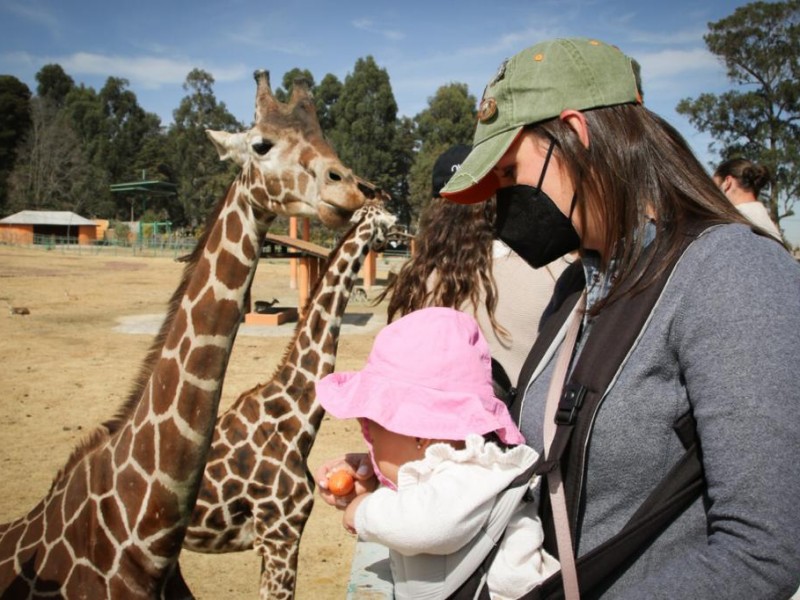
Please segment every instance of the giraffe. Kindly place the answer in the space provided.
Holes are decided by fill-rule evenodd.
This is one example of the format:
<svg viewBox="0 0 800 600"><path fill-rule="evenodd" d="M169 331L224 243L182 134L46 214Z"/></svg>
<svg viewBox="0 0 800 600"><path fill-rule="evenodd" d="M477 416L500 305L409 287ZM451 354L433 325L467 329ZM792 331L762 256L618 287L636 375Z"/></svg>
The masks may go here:
<svg viewBox="0 0 800 600"><path fill-rule="evenodd" d="M243 134L208 133L223 156L233 147L243 169L209 217L205 232L187 262L163 324L144 361L131 394L112 419L102 424L72 452L45 496L26 516L0 526L0 597L7 598L120 598L192 597L179 572L178 557L200 485L216 419L222 383L232 345L243 315L244 299L255 270L266 231L276 215L318 216L328 226L342 226L375 192L343 166L323 138L312 103L304 87L296 87L289 104L279 103L272 95L267 71L257 71L256 113L254 126Z"/></svg>
<svg viewBox="0 0 800 600"><path fill-rule="evenodd" d="M324 413L315 396L315 382L334 369L341 320L359 269L371 246L382 244L395 219L376 203L370 202L356 214L361 218L331 254L325 271L316 283L281 362L270 380L243 393L218 419L198 500L184 542L184 549L214 553L242 551L253 548L262 556L260 595L262 599L293 598L300 538L313 504L313 479L305 466Z"/></svg>

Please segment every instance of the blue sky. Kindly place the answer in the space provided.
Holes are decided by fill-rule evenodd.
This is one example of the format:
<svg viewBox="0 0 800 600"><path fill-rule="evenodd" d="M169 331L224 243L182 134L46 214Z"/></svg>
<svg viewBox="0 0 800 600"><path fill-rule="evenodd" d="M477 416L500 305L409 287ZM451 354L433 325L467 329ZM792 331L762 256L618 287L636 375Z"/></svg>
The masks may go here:
<svg viewBox="0 0 800 600"><path fill-rule="evenodd" d="M413 116L424 109L439 86L452 82L466 83L476 98L504 58L541 39L564 36L587 36L613 43L642 63L646 105L681 130L704 164L717 160L707 149L710 139L696 131L673 110L680 99L729 89L723 66L706 49L702 38L709 22L719 20L748 2L737 0L678 0L646 3L636 0L461 0L457 2L356 0L295 2L291 0L162 1L144 0L126 3L103 0L0 0L0 73L15 75L35 91L35 74L44 64L59 63L76 82L100 89L109 75L127 78L143 109L158 114L167 125L185 92L181 86L189 71L198 66L215 76L215 94L241 122L252 122L255 86L251 75L257 67L270 70L274 86L279 85L285 72L295 67L309 69L318 83L329 72L343 81L359 57L370 55L388 72L401 115ZM800 244L800 217L783 222L793 243Z"/></svg>

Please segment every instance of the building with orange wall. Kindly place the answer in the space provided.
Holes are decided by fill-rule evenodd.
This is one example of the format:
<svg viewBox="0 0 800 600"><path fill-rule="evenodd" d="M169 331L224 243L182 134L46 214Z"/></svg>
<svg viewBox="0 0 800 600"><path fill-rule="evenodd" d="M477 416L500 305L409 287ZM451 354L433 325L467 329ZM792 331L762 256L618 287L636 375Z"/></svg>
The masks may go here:
<svg viewBox="0 0 800 600"><path fill-rule="evenodd" d="M67 243L90 244L98 239L99 224L70 211L45 211L23 210L0 220L0 243L15 244L54 243Z"/></svg>

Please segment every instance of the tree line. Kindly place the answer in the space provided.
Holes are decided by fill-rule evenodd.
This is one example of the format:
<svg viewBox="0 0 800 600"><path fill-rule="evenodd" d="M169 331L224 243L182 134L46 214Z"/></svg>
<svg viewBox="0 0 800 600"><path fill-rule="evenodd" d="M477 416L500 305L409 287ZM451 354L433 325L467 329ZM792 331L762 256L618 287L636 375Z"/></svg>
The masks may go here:
<svg viewBox="0 0 800 600"><path fill-rule="evenodd" d="M0 214L6 215L21 210L70 210L86 216L125 220L171 221L176 227L199 225L239 172L235 164L220 161L204 130L213 129L233 132L246 129L214 95L214 75L201 69L191 70L182 86L186 93L173 113L173 123L163 126L159 117L141 107L127 80L110 76L100 91L75 82L58 64L47 64L37 73L35 94L13 76L0 76L0 106L3 116L0 135ZM309 81L321 125L343 162L357 174L389 191L395 204L393 208L407 224L430 194L430 169L435 156L453 143L470 143L475 121L476 99L468 93L466 84L453 83L442 86L429 101L429 107L413 118L397 116L397 106L386 71L370 57L359 59L344 82L329 73L317 84L309 70L294 69L286 73L274 95L285 102L297 77ZM144 205L142 193L113 194L110 185L140 180L174 183L176 195L148 196Z"/></svg>
<svg viewBox="0 0 800 600"><path fill-rule="evenodd" d="M173 122L163 126L159 117L140 106L126 79L110 76L99 91L76 82L57 64L47 64L36 75L36 93L12 75L0 75L0 217L25 209L71 210L85 216L124 220L170 221L176 226L197 227L233 180L239 167L219 160L204 131L208 128L234 132L246 129L214 95L214 75L198 68L189 72L182 87L186 93L173 113ZM763 199L776 223L792 215L800 179L797 167L800 88L798 60L800 0L780 2L755 2L736 9L730 16L708 24L709 31L704 37L708 49L724 63L732 89L718 95L709 93L682 100L676 108L700 131L709 133L713 140L709 150L723 159L741 156L768 166L773 177ZM464 83L443 84L428 101L428 106L414 117L399 116L388 73L369 56L359 59L343 81L328 73L317 83L309 70L296 68L286 73L274 95L285 101L297 77L309 81L323 130L344 163L360 176L390 191L400 222L411 225L430 195L430 175L434 159L451 144L472 142L477 102ZM141 195L112 193L110 185L144 179L173 183L175 196L148 196L144 206Z"/></svg>

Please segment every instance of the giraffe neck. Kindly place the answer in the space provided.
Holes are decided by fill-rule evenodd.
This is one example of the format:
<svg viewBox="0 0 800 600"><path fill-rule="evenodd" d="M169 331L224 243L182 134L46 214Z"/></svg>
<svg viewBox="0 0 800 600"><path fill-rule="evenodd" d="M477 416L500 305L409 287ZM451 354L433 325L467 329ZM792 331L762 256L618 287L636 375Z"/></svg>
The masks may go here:
<svg viewBox="0 0 800 600"><path fill-rule="evenodd" d="M287 349L286 355L271 381L284 389L306 390L301 394L291 393L298 414L314 432L318 428L324 412L317 401L312 384L334 370L342 317L360 268L369 250L376 225L372 219L365 218L350 230L339 245L331 254L323 276L318 280L306 305L303 319L298 325L292 342Z"/></svg>
<svg viewBox="0 0 800 600"><path fill-rule="evenodd" d="M149 553L155 567L166 568L175 558L195 501L214 427L223 379L233 342L242 318L245 293L249 287L259 258L261 241L271 218L254 217L250 204L241 197L239 185L233 184L201 246L195 251L159 337L163 342L131 414L110 443L111 469L92 469L92 488L115 490L121 510L134 539L150 540Z"/></svg>
<svg viewBox="0 0 800 600"><path fill-rule="evenodd" d="M169 313L143 366L135 389L116 417L97 429L72 455L56 477L46 497L24 517L0 527L0 596L14 576L28 589L60 589L69 598L78 590L87 597L153 597L168 573L174 569L191 512L194 507L211 440L219 402L222 379L242 314L244 298L256 267L264 234L274 215L263 212L257 216L235 182L208 222L206 233L194 252L171 302ZM37 569L29 571L35 559Z"/></svg>

